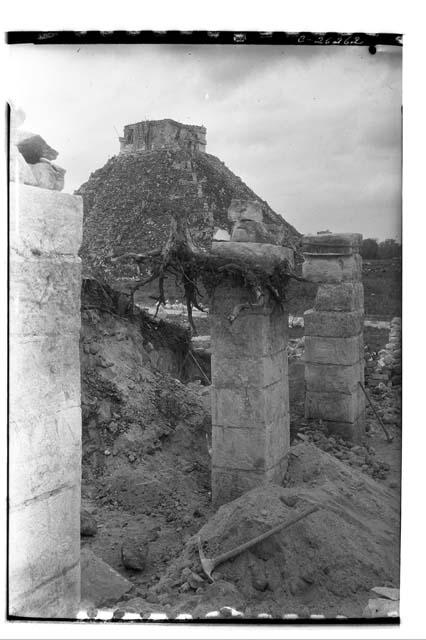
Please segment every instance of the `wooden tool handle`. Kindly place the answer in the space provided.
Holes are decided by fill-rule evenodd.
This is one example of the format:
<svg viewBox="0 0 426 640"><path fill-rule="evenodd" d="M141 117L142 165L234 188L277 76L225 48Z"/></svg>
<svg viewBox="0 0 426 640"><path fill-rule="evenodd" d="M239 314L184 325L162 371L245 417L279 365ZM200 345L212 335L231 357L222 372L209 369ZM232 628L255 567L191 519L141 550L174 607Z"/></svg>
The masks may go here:
<svg viewBox="0 0 426 640"><path fill-rule="evenodd" d="M215 564L216 566L229 559L234 557L249 548L269 537L275 533L291 526L311 514L320 509L319 505L314 505L306 510L283 523L277 525L271 529L229 551L222 554L215 559Z"/></svg>

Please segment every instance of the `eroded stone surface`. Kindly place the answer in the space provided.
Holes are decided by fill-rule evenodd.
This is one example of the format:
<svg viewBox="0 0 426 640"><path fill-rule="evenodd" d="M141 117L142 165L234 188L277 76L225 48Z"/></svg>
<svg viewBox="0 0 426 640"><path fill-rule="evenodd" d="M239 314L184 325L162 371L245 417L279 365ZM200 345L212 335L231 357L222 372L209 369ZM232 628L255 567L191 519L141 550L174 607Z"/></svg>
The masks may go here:
<svg viewBox="0 0 426 640"><path fill-rule="evenodd" d="M359 254L335 257L329 256L324 256L320 259L315 255L307 255L303 264L303 276L312 282L321 283L333 283L361 281L361 259Z"/></svg>
<svg viewBox="0 0 426 640"><path fill-rule="evenodd" d="M304 312L304 320L305 336L338 337L349 337L359 335L363 330L363 319L365 314L360 310L350 312L328 311L316 311L311 309Z"/></svg>
<svg viewBox="0 0 426 640"><path fill-rule="evenodd" d="M359 440L364 430L365 399L360 386L364 381L363 311L364 304L363 287L361 280L362 261L358 251L363 237L359 234L327 234L305 237L302 244L305 252L304 277L319 285L313 309L304 313L305 335L305 379L306 385L305 414L307 418L320 419L326 422L330 431L338 433L349 439Z"/></svg>
<svg viewBox="0 0 426 640"><path fill-rule="evenodd" d="M65 170L55 164L51 163L43 158L41 158L41 161L30 166L37 181L38 187L53 190L61 191L64 186L64 182Z"/></svg>
<svg viewBox="0 0 426 640"><path fill-rule="evenodd" d="M211 337L212 359L212 497L214 504L219 505L238 496L245 491L267 481L280 482L285 474L289 444L289 396L287 350L287 315L280 309L270 303L256 308L246 307L231 324L228 319L232 310L249 299L247 290L226 282L216 288L212 306ZM264 245L240 245L249 254L260 255L270 260ZM281 248L273 246L279 256Z"/></svg>
<svg viewBox="0 0 426 640"><path fill-rule="evenodd" d="M9 582L10 612L20 616L54 617L75 617L79 606L80 586L79 564L80 530L81 432L79 343L81 271L77 253L81 239L82 207L79 198L16 183L11 185L10 322L10 484L9 489L11 546L9 552L10 578Z"/></svg>

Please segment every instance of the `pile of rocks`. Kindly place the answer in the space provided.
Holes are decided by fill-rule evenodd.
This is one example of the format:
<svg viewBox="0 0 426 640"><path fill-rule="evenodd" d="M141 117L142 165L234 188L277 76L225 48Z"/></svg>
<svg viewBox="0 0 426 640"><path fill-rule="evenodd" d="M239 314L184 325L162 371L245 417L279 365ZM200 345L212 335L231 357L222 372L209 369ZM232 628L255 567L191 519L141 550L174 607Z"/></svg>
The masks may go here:
<svg viewBox="0 0 426 640"><path fill-rule="evenodd" d="M289 360L294 360L302 358L304 354L305 344L305 336L301 336L303 337L288 340L287 351Z"/></svg>
<svg viewBox="0 0 426 640"><path fill-rule="evenodd" d="M381 383L388 386L397 386L401 385L402 379L402 359L401 342L402 338L401 323L401 318L395 316L390 324L389 342L377 354L365 352L365 382L371 386L376 386Z"/></svg>
<svg viewBox="0 0 426 640"><path fill-rule="evenodd" d="M294 444L299 441L310 442L316 445L318 448L331 454L345 463L353 467L359 467L361 471L376 479L385 480L390 470L390 465L386 463L377 457L375 449L367 444L356 444L343 438L336 436L328 436L326 430L321 429L321 425L316 424L305 428L302 426L296 436L296 440Z"/></svg>

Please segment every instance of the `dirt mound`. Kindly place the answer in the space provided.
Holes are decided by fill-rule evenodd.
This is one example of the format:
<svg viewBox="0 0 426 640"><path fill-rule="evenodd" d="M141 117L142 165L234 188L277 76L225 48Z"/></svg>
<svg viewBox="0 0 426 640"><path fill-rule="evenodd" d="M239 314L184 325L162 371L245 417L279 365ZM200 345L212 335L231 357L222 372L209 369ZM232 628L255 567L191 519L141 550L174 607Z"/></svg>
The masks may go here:
<svg viewBox="0 0 426 640"><path fill-rule="evenodd" d="M213 574L218 583L215 589L220 591L220 584L225 583L223 597L216 604L236 607L237 603L229 598L228 583L236 589L239 605L254 612L264 611L280 616L284 613L318 613L360 615L367 601L369 589L380 584L399 586L398 553L399 504L395 494L360 472L349 467L312 445L301 444L291 449L289 469L290 482L286 488L270 485L258 488L221 507L199 532L206 557L213 557L239 545L306 509L311 504L321 504L321 509L283 532L278 533L235 558L219 566ZM184 592L193 588L186 569L202 575L195 536L189 541L181 558L159 585L160 590L176 585ZM191 605L198 614L209 601L211 588L205 581L203 589L198 586Z"/></svg>
<svg viewBox="0 0 426 640"><path fill-rule="evenodd" d="M217 158L205 153L192 154L184 150L164 149L114 156L75 192L83 197L84 213L83 241L81 251L85 274L100 273L109 281L124 277L135 277L134 268L124 263L110 263L108 256L129 252L143 253L162 246L167 239L172 212L187 217L191 233L198 244L210 246L214 229L218 227L231 230L227 212L233 198L252 199L263 203L265 219L268 228L276 238L299 238L298 232L264 202Z"/></svg>
<svg viewBox="0 0 426 640"><path fill-rule="evenodd" d="M154 322L136 309L129 315L114 292L91 281L87 282L83 294L81 344L82 411L83 419L82 505L97 522L97 529L92 537L83 539L82 544L132 582L139 591L129 593L128 597L138 596L157 583L168 562L179 555L189 536L196 532L209 513L210 461L206 435L210 432L211 416L201 385L193 384L184 385L177 377L182 368L183 330L164 322ZM149 554L146 569L141 572L128 571L123 565L120 550L124 539L130 535L149 543Z"/></svg>

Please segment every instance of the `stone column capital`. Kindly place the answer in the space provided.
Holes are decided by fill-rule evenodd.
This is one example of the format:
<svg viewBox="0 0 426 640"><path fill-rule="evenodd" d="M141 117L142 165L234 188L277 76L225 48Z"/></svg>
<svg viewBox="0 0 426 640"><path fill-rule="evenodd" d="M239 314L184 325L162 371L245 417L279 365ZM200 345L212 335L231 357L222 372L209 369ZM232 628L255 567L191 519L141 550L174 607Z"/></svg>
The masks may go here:
<svg viewBox="0 0 426 640"><path fill-rule="evenodd" d="M302 249L304 254L321 257L322 256L349 255L359 252L362 242L362 234L356 233L346 233L342 234L330 234L308 235L304 236L302 242Z"/></svg>

